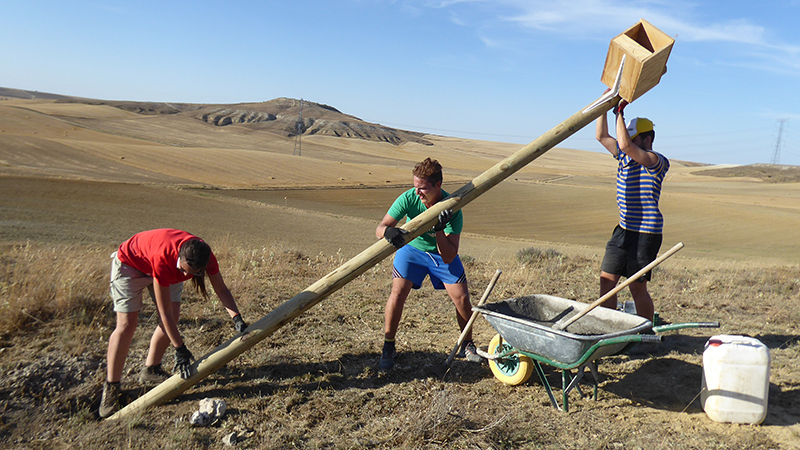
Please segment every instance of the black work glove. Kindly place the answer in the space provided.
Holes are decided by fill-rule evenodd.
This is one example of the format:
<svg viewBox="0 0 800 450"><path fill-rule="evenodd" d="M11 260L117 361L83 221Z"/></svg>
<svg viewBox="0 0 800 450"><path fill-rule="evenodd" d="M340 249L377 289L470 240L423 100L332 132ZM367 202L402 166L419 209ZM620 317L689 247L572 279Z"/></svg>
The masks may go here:
<svg viewBox="0 0 800 450"><path fill-rule="evenodd" d="M627 100L621 99L623 100L620 100L619 104L613 108L613 113L618 116L621 115L624 117L623 111L624 109L628 104Z"/></svg>
<svg viewBox="0 0 800 450"><path fill-rule="evenodd" d="M234 327L237 332L238 333L242 333L247 327L247 326L246 322L242 319L241 314L239 314L233 317Z"/></svg>
<svg viewBox="0 0 800 450"><path fill-rule="evenodd" d="M191 374L191 363L194 358L192 354L188 349L184 343L182 346L175 349L175 365L173 370L179 372L182 379L186 379L190 378Z"/></svg>
<svg viewBox="0 0 800 450"><path fill-rule="evenodd" d="M405 241L403 235L407 234L407 231L399 228L391 227L387 226L384 232L384 238L389 242L396 248L400 248L405 245Z"/></svg>
<svg viewBox="0 0 800 450"><path fill-rule="evenodd" d="M441 212L438 217L438 221L436 225L434 225L433 230L436 232L443 231L448 223L452 218L453 214L452 210L448 209Z"/></svg>

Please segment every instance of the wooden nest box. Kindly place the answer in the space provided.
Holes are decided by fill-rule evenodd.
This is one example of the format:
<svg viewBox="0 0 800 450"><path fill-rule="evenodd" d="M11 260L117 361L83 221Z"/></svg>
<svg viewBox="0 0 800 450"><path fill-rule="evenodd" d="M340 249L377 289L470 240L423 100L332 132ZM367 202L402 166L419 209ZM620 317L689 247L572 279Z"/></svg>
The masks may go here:
<svg viewBox="0 0 800 450"><path fill-rule="evenodd" d="M606 59L601 81L609 87L613 87L623 55L626 55L619 91L620 96L630 103L658 84L662 76L666 71L666 63L675 40L643 19L621 34L612 39Z"/></svg>

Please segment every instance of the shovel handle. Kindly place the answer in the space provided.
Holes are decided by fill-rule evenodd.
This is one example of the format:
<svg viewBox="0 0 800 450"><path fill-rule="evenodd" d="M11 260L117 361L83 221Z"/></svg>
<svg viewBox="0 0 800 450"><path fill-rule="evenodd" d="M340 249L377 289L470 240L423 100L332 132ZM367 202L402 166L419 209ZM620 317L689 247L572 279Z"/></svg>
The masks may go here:
<svg viewBox="0 0 800 450"><path fill-rule="evenodd" d="M559 330L563 330L570 325L588 313L611 297L648 272L665 260L684 247L684 243L680 242L643 268L610 291L596 300L583 311L561 324L555 323L552 328Z"/></svg>
<svg viewBox="0 0 800 450"><path fill-rule="evenodd" d="M458 350L462 344L467 334L471 329L474 322L479 312L474 310L471 316L464 328L455 346L448 357L445 363L446 366L450 364L454 358ZM502 272L500 269L497 269L493 277L490 281L483 295L477 305L478 306L482 306L486 301L493 288Z"/></svg>

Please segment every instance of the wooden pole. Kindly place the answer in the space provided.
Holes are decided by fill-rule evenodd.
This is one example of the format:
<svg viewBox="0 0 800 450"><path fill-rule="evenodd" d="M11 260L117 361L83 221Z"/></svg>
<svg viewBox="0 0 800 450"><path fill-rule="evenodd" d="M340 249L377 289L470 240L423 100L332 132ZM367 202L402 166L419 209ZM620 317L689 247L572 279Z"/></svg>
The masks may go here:
<svg viewBox="0 0 800 450"><path fill-rule="evenodd" d="M285 325L393 253L396 249L385 240L381 239L274 310L247 328L245 336L236 336L197 360L193 366L193 376L186 380L181 379L179 375L174 375L113 415L108 419L121 419L148 407L163 403L177 396ZM610 98L585 113L583 109L480 175L420 215L405 224L402 228L408 231L404 240L408 242L431 228L438 219L438 214L445 209L457 211L573 134L606 112L619 102L620 96Z"/></svg>
<svg viewBox="0 0 800 450"><path fill-rule="evenodd" d="M680 242L669 250L644 267L608 292L593 302L581 312L562 322L556 322L551 328L557 330L563 330L576 321L587 314L610 298L657 266L662 262L684 247L684 243Z"/></svg>

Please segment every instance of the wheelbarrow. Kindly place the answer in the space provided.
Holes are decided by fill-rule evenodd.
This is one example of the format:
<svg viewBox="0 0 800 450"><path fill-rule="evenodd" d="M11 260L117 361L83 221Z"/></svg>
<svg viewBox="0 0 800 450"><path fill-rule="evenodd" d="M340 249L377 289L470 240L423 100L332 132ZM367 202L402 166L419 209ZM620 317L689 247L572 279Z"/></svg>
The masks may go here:
<svg viewBox="0 0 800 450"><path fill-rule="evenodd" d="M482 314L498 334L492 339L486 352L479 350L480 354L489 360L490 367L496 378L507 385L518 385L527 381L535 370L546 390L553 407L568 412L568 393L576 388L582 398L579 384L587 368L591 371L593 379L593 398L597 400L597 386L599 379L596 362L601 358L619 353L631 345L641 342L659 343L663 337L656 333L684 328L719 327L719 322L696 322L666 325L653 327L652 322L641 317L606 308L596 308L571 325L568 331L556 329L553 325L571 313L579 314L590 305L549 295L538 294L509 299L472 308ZM543 363L562 370L562 407L558 403L542 368ZM655 334L640 334L652 329ZM574 377L571 369L578 369Z"/></svg>

